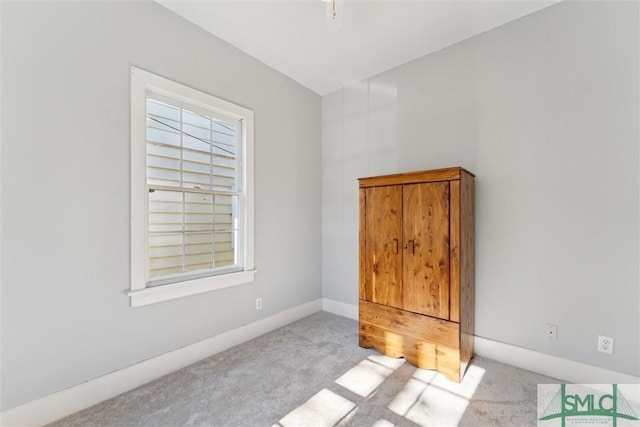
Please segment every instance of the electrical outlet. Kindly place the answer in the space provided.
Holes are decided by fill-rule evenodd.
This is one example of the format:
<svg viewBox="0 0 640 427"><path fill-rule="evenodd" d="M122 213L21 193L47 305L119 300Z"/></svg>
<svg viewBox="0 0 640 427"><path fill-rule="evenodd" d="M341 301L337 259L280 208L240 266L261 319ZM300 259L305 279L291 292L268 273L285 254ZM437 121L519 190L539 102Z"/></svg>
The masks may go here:
<svg viewBox="0 0 640 427"><path fill-rule="evenodd" d="M547 338L551 340L557 340L558 329L557 325L551 324L545 324L545 330Z"/></svg>
<svg viewBox="0 0 640 427"><path fill-rule="evenodd" d="M610 337L599 335L598 340L598 342L597 351L609 354L613 354L614 340L615 339Z"/></svg>
<svg viewBox="0 0 640 427"><path fill-rule="evenodd" d="M260 310L262 307L262 298L257 298L256 301L256 310Z"/></svg>

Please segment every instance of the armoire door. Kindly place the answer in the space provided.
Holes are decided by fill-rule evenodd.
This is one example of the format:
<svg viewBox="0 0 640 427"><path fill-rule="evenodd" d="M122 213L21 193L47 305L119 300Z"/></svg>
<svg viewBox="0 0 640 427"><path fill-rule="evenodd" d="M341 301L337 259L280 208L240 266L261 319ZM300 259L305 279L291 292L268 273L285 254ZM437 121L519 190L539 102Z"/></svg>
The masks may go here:
<svg viewBox="0 0 640 427"><path fill-rule="evenodd" d="M449 255L449 182L431 182L403 185L403 242L404 246L403 267L403 294L402 309L409 311L449 320Z"/></svg>
<svg viewBox="0 0 640 427"><path fill-rule="evenodd" d="M402 293L402 250L401 246L402 218L402 186L398 185L367 188L365 192L365 215L366 229L364 253L365 257L364 268L364 299L367 301L402 309L403 298Z"/></svg>

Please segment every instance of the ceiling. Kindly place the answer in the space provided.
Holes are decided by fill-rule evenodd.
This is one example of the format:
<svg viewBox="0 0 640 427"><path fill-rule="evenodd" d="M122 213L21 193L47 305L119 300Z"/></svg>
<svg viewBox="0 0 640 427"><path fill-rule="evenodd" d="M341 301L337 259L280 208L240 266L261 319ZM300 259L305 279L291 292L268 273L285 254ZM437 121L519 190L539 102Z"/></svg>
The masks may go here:
<svg viewBox="0 0 640 427"><path fill-rule="evenodd" d="M331 92L356 81L364 79L511 21L553 4L559 0L403 0L337 0L337 13L335 21L329 17L332 3L319 0L299 0L295 1L275 0L250 1L244 0L225 1L219 0L155 0L160 4L321 95Z"/></svg>

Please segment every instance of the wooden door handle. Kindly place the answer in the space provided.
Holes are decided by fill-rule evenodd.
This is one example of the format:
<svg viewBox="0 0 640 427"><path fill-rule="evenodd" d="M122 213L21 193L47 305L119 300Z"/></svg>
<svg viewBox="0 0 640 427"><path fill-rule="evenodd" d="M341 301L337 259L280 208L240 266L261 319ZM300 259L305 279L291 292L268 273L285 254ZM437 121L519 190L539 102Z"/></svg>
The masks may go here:
<svg viewBox="0 0 640 427"><path fill-rule="evenodd" d="M414 255L415 249L415 245L414 240L409 240L405 246L405 250L408 250L409 254Z"/></svg>
<svg viewBox="0 0 640 427"><path fill-rule="evenodd" d="M399 252L399 243L398 239L393 239L393 242L394 254L398 254Z"/></svg>

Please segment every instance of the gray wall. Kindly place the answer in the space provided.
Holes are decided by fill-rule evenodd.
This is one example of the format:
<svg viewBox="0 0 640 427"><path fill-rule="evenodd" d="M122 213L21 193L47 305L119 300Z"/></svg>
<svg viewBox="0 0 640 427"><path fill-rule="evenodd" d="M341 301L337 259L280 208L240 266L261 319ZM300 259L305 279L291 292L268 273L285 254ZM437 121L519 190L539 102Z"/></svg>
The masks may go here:
<svg viewBox="0 0 640 427"><path fill-rule="evenodd" d="M2 2L2 373L2 410L6 409L321 297L321 243L320 97L153 2ZM258 273L255 283L144 307L132 309L125 293L129 286L129 77L131 64L255 110L256 197L255 202L255 257ZM256 297L263 297L264 308L257 313L254 306Z"/></svg>
<svg viewBox="0 0 640 427"><path fill-rule="evenodd" d="M639 376L640 372L639 329L639 135L638 2L563 2L476 37L322 97L323 252L323 297L353 304L357 303L358 263L357 259L358 177L460 165L477 174L476 297L476 331L479 336ZM598 334L615 337L614 356L596 352ZM558 341L550 341L544 335L544 323L558 324Z"/></svg>

